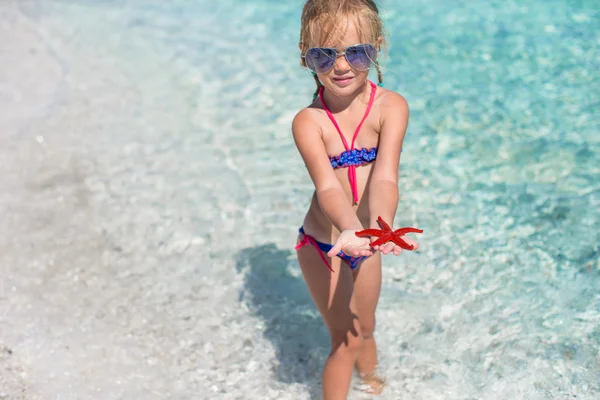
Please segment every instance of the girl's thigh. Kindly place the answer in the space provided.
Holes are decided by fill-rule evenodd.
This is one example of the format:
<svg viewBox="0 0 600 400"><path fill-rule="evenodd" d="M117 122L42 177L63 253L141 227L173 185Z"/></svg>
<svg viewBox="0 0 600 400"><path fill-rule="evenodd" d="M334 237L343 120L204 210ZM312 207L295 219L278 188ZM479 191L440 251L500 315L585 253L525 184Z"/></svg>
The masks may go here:
<svg viewBox="0 0 600 400"><path fill-rule="evenodd" d="M364 260L357 269L353 270L354 286L354 296L356 300L357 307L363 326L369 326L374 328L375 309L376 309L380 295L382 280L382 266L381 253L377 251L374 255Z"/></svg>
<svg viewBox="0 0 600 400"><path fill-rule="evenodd" d="M302 246L297 252L299 264L310 293L317 308L333 336L345 335L350 332L355 336L360 336L360 331L357 310L354 297L354 287L352 269L338 257L330 259L323 253L330 263L333 273L328 269L319 255L320 250L312 246Z"/></svg>

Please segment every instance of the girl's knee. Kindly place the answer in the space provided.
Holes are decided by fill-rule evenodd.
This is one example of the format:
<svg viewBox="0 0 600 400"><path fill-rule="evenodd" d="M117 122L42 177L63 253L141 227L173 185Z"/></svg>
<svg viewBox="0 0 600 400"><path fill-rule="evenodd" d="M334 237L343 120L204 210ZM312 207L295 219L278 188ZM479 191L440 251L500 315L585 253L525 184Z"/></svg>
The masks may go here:
<svg viewBox="0 0 600 400"><path fill-rule="evenodd" d="M361 330L349 330L342 332L335 332L332 336L332 354L346 355L354 357L357 357L359 353L363 343L363 336Z"/></svg>
<svg viewBox="0 0 600 400"><path fill-rule="evenodd" d="M373 316L374 317L365 319L361 318L360 325L363 340L364 339L368 339L372 338L374 333L375 327L375 317Z"/></svg>

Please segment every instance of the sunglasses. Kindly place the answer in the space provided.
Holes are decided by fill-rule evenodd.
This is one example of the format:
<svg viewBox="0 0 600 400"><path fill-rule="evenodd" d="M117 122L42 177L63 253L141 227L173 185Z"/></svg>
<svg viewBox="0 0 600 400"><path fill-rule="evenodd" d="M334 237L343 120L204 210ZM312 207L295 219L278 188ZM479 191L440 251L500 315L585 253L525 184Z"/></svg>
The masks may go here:
<svg viewBox="0 0 600 400"><path fill-rule="evenodd" d="M373 44L357 44L346 48L342 53L333 48L327 48L321 47L308 49L302 57L311 71L318 73L325 73L331 70L339 56L344 55L349 65L354 69L363 71L368 70L375 59L378 51Z"/></svg>

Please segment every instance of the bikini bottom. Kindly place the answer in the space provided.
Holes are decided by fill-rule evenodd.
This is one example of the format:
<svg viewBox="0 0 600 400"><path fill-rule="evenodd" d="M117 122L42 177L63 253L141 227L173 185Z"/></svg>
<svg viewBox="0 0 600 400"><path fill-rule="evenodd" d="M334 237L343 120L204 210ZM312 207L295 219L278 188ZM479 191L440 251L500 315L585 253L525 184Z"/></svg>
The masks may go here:
<svg viewBox="0 0 600 400"><path fill-rule="evenodd" d="M326 253L330 251L333 247L333 245L317 241L311 236L306 234L301 226L299 230L303 237L301 241L296 245L295 249L297 250L305 245L312 245L319 250L319 254L321 258L327 267L333 272L333 270L330 265L327 259L322 252ZM341 251L336 255L343 260L347 262L349 266L353 269L357 268L362 261L369 257L369 256L352 257L347 255Z"/></svg>

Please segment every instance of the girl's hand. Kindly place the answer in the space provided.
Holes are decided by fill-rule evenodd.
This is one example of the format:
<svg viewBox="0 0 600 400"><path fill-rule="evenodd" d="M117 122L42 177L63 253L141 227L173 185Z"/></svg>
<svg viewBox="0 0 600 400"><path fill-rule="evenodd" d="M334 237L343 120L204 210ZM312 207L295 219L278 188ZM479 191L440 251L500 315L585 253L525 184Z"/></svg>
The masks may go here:
<svg viewBox="0 0 600 400"><path fill-rule="evenodd" d="M396 256L400 254L403 250L401 247L392 242L389 242L382 245L371 247L375 250L379 250L382 254L386 255L392 252ZM418 243L413 240L407 236L400 237L409 245L413 245L413 250L418 250ZM372 237L370 242L372 242L378 239L377 237Z"/></svg>
<svg viewBox="0 0 600 400"><path fill-rule="evenodd" d="M373 250L370 245L371 241L369 238L362 237L358 237L354 234L360 230L343 230L340 234L333 247L327 254L330 257L334 257L341 251L348 255L353 257L370 256L373 254Z"/></svg>

